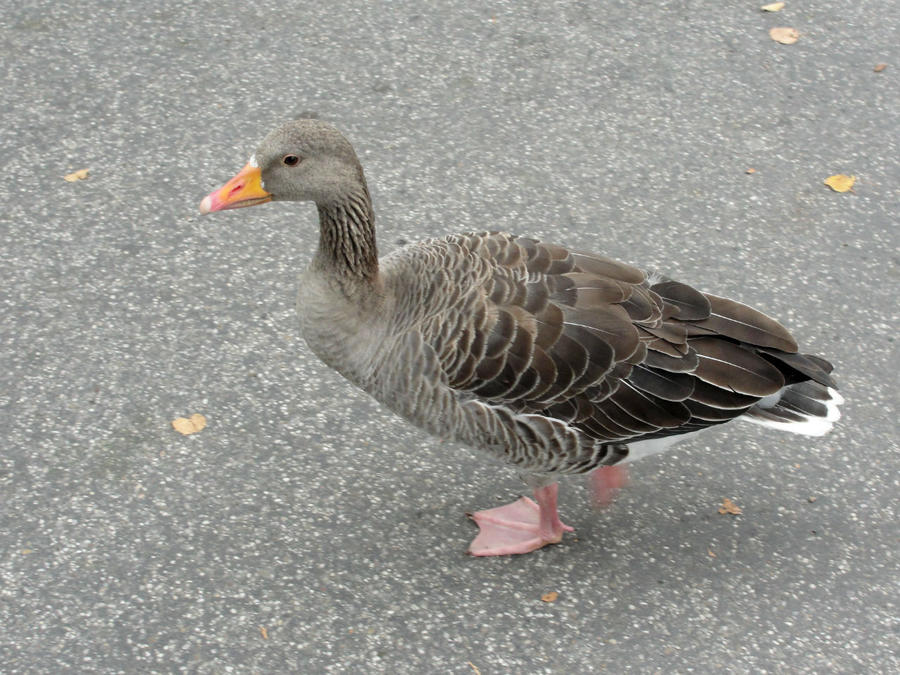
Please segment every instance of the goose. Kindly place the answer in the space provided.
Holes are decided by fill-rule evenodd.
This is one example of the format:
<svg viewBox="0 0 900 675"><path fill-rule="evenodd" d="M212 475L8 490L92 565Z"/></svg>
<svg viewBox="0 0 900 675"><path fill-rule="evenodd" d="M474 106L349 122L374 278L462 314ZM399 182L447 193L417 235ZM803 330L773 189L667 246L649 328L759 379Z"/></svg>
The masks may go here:
<svg viewBox="0 0 900 675"><path fill-rule="evenodd" d="M699 291L684 283L596 254L499 231L461 233L411 244L378 258L373 207L361 164L351 144L334 125L316 118L289 121L267 135L239 173L199 204L203 214L280 201L314 201L319 219L319 246L300 278L297 306L303 338L319 359L398 415L431 434L481 451L486 457L515 468L535 497L470 514L480 530L467 551L476 556L523 554L560 541L572 528L562 522L557 511L558 480L565 475L590 474L599 497L609 496L624 483L623 465L662 450L707 428L738 419L789 432L819 436L831 430L843 401L825 358L800 352L794 337L778 322L741 302Z"/></svg>

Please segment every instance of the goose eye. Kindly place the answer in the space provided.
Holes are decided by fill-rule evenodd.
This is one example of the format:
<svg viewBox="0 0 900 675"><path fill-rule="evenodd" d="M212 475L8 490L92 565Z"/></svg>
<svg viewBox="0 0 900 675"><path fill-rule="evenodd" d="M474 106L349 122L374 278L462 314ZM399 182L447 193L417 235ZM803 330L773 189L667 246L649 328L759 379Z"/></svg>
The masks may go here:
<svg viewBox="0 0 900 675"><path fill-rule="evenodd" d="M283 163L288 166L296 166L300 161L300 159L297 155L290 154L283 157Z"/></svg>

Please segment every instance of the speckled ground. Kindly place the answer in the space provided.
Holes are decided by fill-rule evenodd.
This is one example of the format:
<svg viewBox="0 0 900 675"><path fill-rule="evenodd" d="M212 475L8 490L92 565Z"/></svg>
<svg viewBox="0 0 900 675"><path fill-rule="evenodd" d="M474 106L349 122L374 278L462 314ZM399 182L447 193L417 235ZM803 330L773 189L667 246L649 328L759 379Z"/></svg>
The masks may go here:
<svg viewBox="0 0 900 675"><path fill-rule="evenodd" d="M897 390L900 14L891 0L792 2L779 14L761 14L756 2L413 2L202 1L122 3L21 0L0 16L0 163L0 346L0 669L5 672L392 673L898 672ZM632 484L608 511L593 512L580 482L564 486L560 508L578 536L531 556L483 560L463 554L474 529L463 512L508 500L521 490L514 475L413 430L324 369L297 338L293 315L294 279L316 242L315 208L279 204L201 219L196 203L239 168L269 127L306 110L337 122L357 144L376 202L382 251L408 240L464 229L507 229L609 254L768 309L793 329L806 348L833 359L847 399L845 422L824 440L787 436L750 426L729 426L634 467ZM184 438L170 428L172 418L197 412L209 418L204 432ZM858 176L854 194L836 194L821 183L835 172ZM795 26L803 35L792 47L775 44L766 32L776 25ZM740 517L716 513L724 496L743 507ZM63 174L89 167L87 181L65 183Z"/></svg>

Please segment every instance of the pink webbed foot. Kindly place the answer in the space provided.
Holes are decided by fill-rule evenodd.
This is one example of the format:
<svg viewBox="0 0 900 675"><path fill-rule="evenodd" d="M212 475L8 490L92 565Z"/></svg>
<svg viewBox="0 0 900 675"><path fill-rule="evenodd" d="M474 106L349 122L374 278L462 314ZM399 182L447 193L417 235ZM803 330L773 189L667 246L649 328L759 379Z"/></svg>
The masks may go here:
<svg viewBox="0 0 900 675"><path fill-rule="evenodd" d="M528 553L549 544L560 543L564 532L574 530L561 522L557 512L557 484L534 490L537 503L525 496L508 505L469 514L480 528L480 532L470 545L468 552L475 556L486 556L520 554Z"/></svg>
<svg viewBox="0 0 900 675"><path fill-rule="evenodd" d="M589 479L593 497L594 506L598 508L607 506L612 503L619 490L627 484L628 478L628 471L625 466L617 465L615 466L604 466L596 469L590 474Z"/></svg>

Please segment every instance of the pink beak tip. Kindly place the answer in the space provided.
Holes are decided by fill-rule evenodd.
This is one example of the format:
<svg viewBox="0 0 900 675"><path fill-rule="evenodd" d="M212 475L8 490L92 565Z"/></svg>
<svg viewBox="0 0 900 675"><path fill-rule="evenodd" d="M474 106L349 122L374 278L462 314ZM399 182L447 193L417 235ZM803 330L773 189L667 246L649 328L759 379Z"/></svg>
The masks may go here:
<svg viewBox="0 0 900 675"><path fill-rule="evenodd" d="M213 211L212 195L208 195L200 202L199 209L202 214L207 214Z"/></svg>

